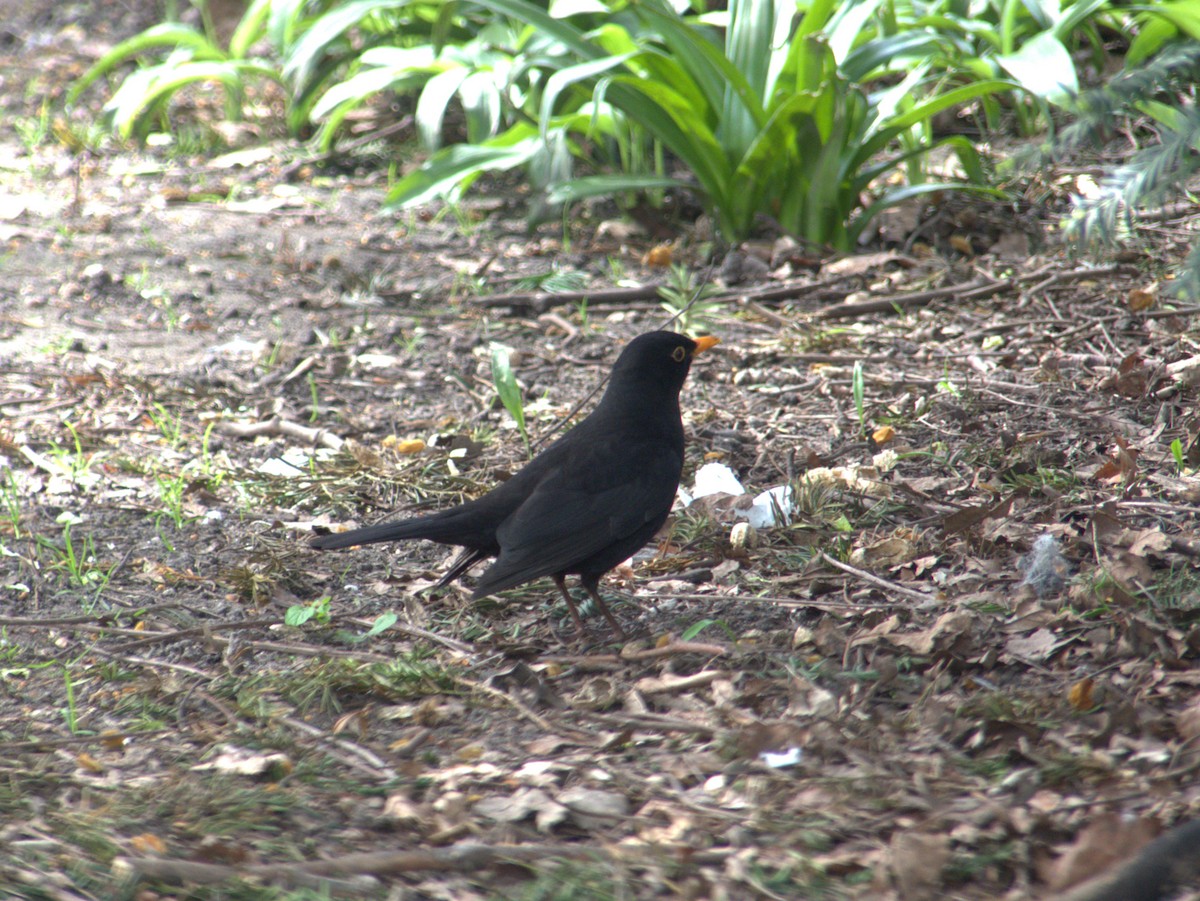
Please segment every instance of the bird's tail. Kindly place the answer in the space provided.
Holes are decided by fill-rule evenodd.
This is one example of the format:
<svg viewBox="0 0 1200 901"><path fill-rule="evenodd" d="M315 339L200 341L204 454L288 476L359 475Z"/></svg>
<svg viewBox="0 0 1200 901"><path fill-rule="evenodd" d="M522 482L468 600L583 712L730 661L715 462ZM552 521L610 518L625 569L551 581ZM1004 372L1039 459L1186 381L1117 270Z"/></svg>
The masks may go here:
<svg viewBox="0 0 1200 901"><path fill-rule="evenodd" d="M411 539L425 539L446 544L457 544L472 548L485 548L494 542L494 527L486 516L475 514L476 505L470 503L428 515L391 521L349 531L319 535L310 540L310 547L326 550L383 542Z"/></svg>
<svg viewBox="0 0 1200 901"><path fill-rule="evenodd" d="M430 537L427 533L428 529L424 522L425 516L416 518L382 523L376 525L342 532L318 535L310 541L310 546L319 549L336 549L388 541Z"/></svg>

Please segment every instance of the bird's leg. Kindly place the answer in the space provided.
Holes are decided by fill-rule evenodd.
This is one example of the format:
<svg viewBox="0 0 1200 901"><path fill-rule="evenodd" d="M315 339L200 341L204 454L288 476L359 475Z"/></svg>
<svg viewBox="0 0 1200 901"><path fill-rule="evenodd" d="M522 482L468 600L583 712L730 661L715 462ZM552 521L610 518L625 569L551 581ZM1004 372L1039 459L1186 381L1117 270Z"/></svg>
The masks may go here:
<svg viewBox="0 0 1200 901"><path fill-rule="evenodd" d="M619 622L602 598L598 590L598 586L585 579L581 579L582 586L611 625L617 639L622 640L626 639L626 634Z"/></svg>
<svg viewBox="0 0 1200 901"><path fill-rule="evenodd" d="M577 607L569 593L565 583L565 577L561 575L554 575L552 578L562 595L567 605L576 627L577 634L583 636L585 632L583 623Z"/></svg>

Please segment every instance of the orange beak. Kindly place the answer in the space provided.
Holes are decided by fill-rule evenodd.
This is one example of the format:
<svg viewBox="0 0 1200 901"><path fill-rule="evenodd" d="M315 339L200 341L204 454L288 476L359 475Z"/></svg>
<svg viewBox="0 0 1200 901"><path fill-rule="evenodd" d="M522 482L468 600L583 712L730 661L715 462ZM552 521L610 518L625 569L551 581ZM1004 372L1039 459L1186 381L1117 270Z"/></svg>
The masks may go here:
<svg viewBox="0 0 1200 901"><path fill-rule="evenodd" d="M702 336L692 339L696 342L697 346L693 354L694 355L710 349L720 343L720 339L712 336Z"/></svg>

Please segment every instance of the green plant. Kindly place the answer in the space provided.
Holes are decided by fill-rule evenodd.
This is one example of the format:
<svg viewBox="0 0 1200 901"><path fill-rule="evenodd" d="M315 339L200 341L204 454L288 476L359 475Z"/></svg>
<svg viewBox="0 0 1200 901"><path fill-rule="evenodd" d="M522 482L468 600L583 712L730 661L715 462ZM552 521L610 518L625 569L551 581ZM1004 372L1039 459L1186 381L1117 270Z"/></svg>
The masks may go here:
<svg viewBox="0 0 1200 901"><path fill-rule="evenodd" d="M281 13L291 7L295 15L303 8L303 4L273 4L271 0L253 0L231 37L227 48L222 48L211 35L175 21L155 26L123 42L103 56L69 91L67 101L72 105L90 85L128 61L166 48L170 51L162 62L140 68L131 73L104 106L104 114L111 125L122 137L145 136L164 115L167 103L180 90L201 83L216 82L223 87L226 97L226 116L233 121L241 118L247 82L260 79L279 81L278 68L264 59L248 55L252 47L268 33L268 16L272 17L270 33L277 37L286 26Z"/></svg>
<svg viewBox="0 0 1200 901"><path fill-rule="evenodd" d="M66 448L53 441L48 451L48 455L53 464L52 468L76 486L83 488L88 488L96 484L100 478L97 473L92 472L92 467L99 458L100 454L84 453L79 433L71 423L62 423L72 438L72 448Z"/></svg>
<svg viewBox="0 0 1200 901"><path fill-rule="evenodd" d="M726 621L715 619L703 619L694 623L683 631L680 636L683 641L690 641L704 631L712 627L716 627L724 633L726 637L732 640L737 640L737 635L731 628Z"/></svg>
<svg viewBox="0 0 1200 901"><path fill-rule="evenodd" d="M851 380L852 386L852 392L859 428L860 436L866 436L867 426L865 412L865 387L862 361L856 361L853 367Z"/></svg>
<svg viewBox="0 0 1200 901"><path fill-rule="evenodd" d="M177 530L182 529L187 519L183 511L183 500L187 486L185 478L181 475L171 476L160 473L156 478L159 497L164 509L154 517L160 536L169 549L173 549L169 543L162 534L161 523L164 518L169 519Z"/></svg>
<svg viewBox="0 0 1200 901"><path fill-rule="evenodd" d="M1187 470L1186 460L1182 442L1179 438L1174 438L1170 445L1170 451L1175 462L1178 472L1185 473Z"/></svg>
<svg viewBox="0 0 1200 901"><path fill-rule="evenodd" d="M312 620L319 624L328 624L331 618L330 609L332 597L326 595L304 604L290 606L285 613L285 624L294 627L298 627Z"/></svg>
<svg viewBox="0 0 1200 901"><path fill-rule="evenodd" d="M0 483L0 500L3 504L4 516L11 528L12 537L19 540L22 536L21 529L22 511L21 496L14 472L11 468L5 468Z"/></svg>
<svg viewBox="0 0 1200 901"><path fill-rule="evenodd" d="M701 281L697 275L681 264L674 264L670 267L665 283L657 289L662 301L659 306L671 316L670 324L683 333L692 334L695 329L704 332L712 331L712 318L720 308L720 303L707 300L720 291L710 283Z"/></svg>
<svg viewBox="0 0 1200 901"><path fill-rule="evenodd" d="M1127 70L1101 87L1085 92L1069 106L1076 119L1044 143L1017 157L1015 167L1028 171L1070 158L1084 148L1101 146L1109 137L1116 122L1149 123L1156 138L1109 172L1089 195L1073 197L1073 210L1062 225L1066 235L1082 248L1111 247L1127 243L1136 237L1139 211L1165 201L1170 196L1184 193L1189 180L1200 168L1200 159L1195 152L1200 143L1200 115L1192 100L1200 69L1200 16L1186 3L1165 3L1144 9L1161 17L1164 29L1176 30L1175 18L1192 39L1165 45L1152 59L1144 55L1148 47L1139 38L1154 30L1148 25L1133 45L1142 48L1135 59L1132 47ZM1194 242L1172 285L1180 297L1200 299L1200 241Z"/></svg>
<svg viewBox="0 0 1200 901"><path fill-rule="evenodd" d="M566 46L576 61L551 72L540 101L536 127L523 121L479 146L445 148L394 187L388 203L401 207L461 189L483 171L525 165L549 147L553 135L571 134L593 141L618 138L631 125L674 154L692 174L694 183L645 172L562 179L549 185L549 200L566 203L594 195L674 186L696 189L727 239L748 235L760 213L772 216L787 231L842 248L852 247L861 231L881 209L936 186L917 184L873 190L897 167L916 172L911 163L938 145L954 149L973 183L981 184L984 176L973 146L960 136L930 138L927 124L936 113L1015 86L1010 80L987 79L941 90L927 63L915 65L898 84L873 93L863 84L889 71L889 60L937 45L936 38L918 32L882 37L856 47L866 19L829 0L813 3L797 27L791 28L792 7L772 0L732 0L723 34L708 23L714 17L682 16L659 0L641 0L593 31L547 13L530 0L478 0L481 6L522 22Z"/></svg>
<svg viewBox="0 0 1200 901"><path fill-rule="evenodd" d="M360 634L353 634L339 630L338 637L349 643L361 643L383 633L398 621L398 615L392 611L378 615L368 630Z"/></svg>
<svg viewBox="0 0 1200 901"><path fill-rule="evenodd" d="M79 734L78 723L78 717L73 680L70 667L64 666L63 671L66 700L66 706L62 711L63 717L69 731L74 735Z"/></svg>
<svg viewBox="0 0 1200 901"><path fill-rule="evenodd" d="M522 393L511 365L511 349L501 344L493 342L490 347L492 379L499 399L514 421L522 438L528 456L531 450L526 424Z"/></svg>
<svg viewBox="0 0 1200 901"><path fill-rule="evenodd" d="M92 597L84 603L85 609L90 611L106 588L112 573L116 567L115 562L106 569L96 562L94 538L86 534L80 542L73 532L73 527L82 523L82 518L70 512L63 512L55 520L62 528L62 544L56 544L41 537L36 538L39 548L49 551L56 559L51 568L65 570L72 585L93 591Z"/></svg>
<svg viewBox="0 0 1200 901"><path fill-rule="evenodd" d="M153 402L147 414L163 438L172 449L178 449L183 441L182 413L178 413L173 418L164 405L158 402Z"/></svg>
<svg viewBox="0 0 1200 901"><path fill-rule="evenodd" d="M12 123L18 137L28 154L45 143L52 130L51 103L47 100L41 106L37 117L20 116L15 118Z"/></svg>

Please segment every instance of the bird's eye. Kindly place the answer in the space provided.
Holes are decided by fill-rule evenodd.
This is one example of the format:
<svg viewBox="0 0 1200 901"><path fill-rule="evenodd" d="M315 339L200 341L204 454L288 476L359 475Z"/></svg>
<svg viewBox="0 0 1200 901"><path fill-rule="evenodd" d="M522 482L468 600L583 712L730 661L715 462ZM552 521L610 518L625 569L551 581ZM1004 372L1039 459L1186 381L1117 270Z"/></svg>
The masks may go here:
<svg viewBox="0 0 1200 901"><path fill-rule="evenodd" d="M672 357L675 362L679 363L683 362L686 356L686 351L684 347L678 345L672 352Z"/></svg>

